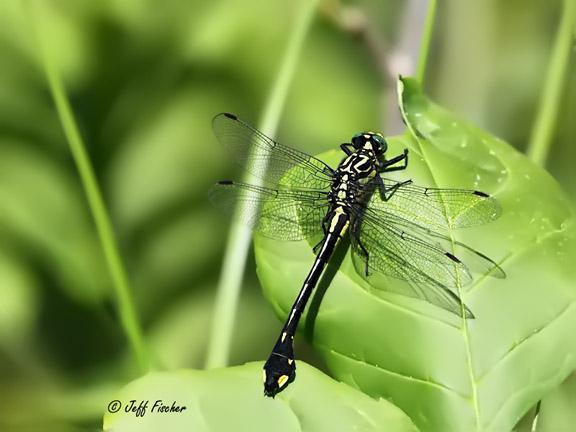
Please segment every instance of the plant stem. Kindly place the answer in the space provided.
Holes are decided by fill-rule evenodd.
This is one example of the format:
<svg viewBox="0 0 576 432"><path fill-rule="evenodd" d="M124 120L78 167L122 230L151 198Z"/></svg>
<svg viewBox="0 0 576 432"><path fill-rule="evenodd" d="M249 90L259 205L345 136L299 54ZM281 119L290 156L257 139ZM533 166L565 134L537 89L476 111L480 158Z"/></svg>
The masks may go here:
<svg viewBox="0 0 576 432"><path fill-rule="evenodd" d="M208 368L223 367L227 365L230 351L239 296L248 252L251 240L251 233L249 229L235 222L230 230L216 297L210 338L205 366ZM292 80L305 38L309 30L318 0L303 0L288 45L281 62L279 70L266 104L259 125L259 129L269 136L274 136L286 98L289 86ZM255 179L250 182L255 183Z"/></svg>
<svg viewBox="0 0 576 432"><path fill-rule="evenodd" d="M143 339L143 333L137 315L129 283L119 251L112 226L92 167L76 123L60 77L42 43L42 32L38 31L36 39L40 50L43 65L52 98L56 107L58 115L81 180L104 254L106 262L112 278L121 323L141 372L144 373L148 370L149 358ZM39 18L34 23L39 24Z"/></svg>
<svg viewBox="0 0 576 432"><path fill-rule="evenodd" d="M261 118L259 124L260 129L267 135L274 136L276 132L282 110L285 104L286 99L289 87L294 75L299 57L303 47L305 39L312 22L318 1L319 0L305 0L302 2L300 14L296 21L292 36L282 60L278 75L275 81L267 101Z"/></svg>
<svg viewBox="0 0 576 432"><path fill-rule="evenodd" d="M424 84L425 75L433 33L437 7L437 0L429 0L428 10L425 24L422 35L416 77L422 87Z"/></svg>
<svg viewBox="0 0 576 432"><path fill-rule="evenodd" d="M548 67L538 112L535 120L527 153L531 160L540 165L545 164L550 148L559 108L568 67L573 33L576 27L576 2L572 0L564 0L561 20Z"/></svg>
<svg viewBox="0 0 576 432"><path fill-rule="evenodd" d="M398 37L393 46L389 45L384 39L375 22L375 18L367 12L365 7L359 5L351 6L339 1L326 2L322 11L343 30L353 35L363 41L378 70L382 83L382 92L380 96L382 110L380 130L386 130L387 135L394 135L402 132L405 128L398 110L398 99L394 90L399 75L413 75L416 71L417 60L423 76L432 33L437 0L409 0L404 3L404 9ZM426 1L430 7L425 11Z"/></svg>

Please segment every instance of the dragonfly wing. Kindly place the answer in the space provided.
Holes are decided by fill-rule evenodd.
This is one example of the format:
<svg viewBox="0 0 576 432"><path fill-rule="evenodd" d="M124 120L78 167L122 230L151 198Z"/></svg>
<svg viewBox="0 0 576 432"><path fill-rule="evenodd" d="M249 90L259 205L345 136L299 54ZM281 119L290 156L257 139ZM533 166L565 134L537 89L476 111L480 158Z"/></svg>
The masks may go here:
<svg viewBox="0 0 576 432"><path fill-rule="evenodd" d="M463 315L468 318L474 318L473 314L455 293L445 285L430 277L420 268L408 261L408 257L400 256L395 248L390 249L381 240L381 236L377 236L380 240L373 237L374 233L369 230L362 230L360 224L354 224L352 236L353 260L357 271L365 276L367 269L385 274L404 281L403 283L387 284L386 289L392 292L406 296L421 299L447 310L459 316ZM366 254L365 243L374 245L378 243L381 248L377 254L370 251Z"/></svg>
<svg viewBox="0 0 576 432"><path fill-rule="evenodd" d="M504 279L506 275L503 269L497 263L487 256L465 244L461 242L453 240L446 235L439 233L408 220L399 218L397 215L389 214L383 217L395 226L407 231L416 233L423 238L430 242L436 242L442 249L452 251L455 256L469 269L474 272L482 275L486 274L493 277Z"/></svg>
<svg viewBox="0 0 576 432"><path fill-rule="evenodd" d="M410 280L422 279L425 283L431 279L444 286L453 287L464 286L471 282L472 278L466 265L452 253L443 248L441 244L425 237L419 232L408 227L397 224L395 219L388 217L380 212L376 213L370 209L365 209L359 218L359 241L369 253L372 268L385 274L389 274L387 262L391 258L398 259L419 271L414 273Z"/></svg>
<svg viewBox="0 0 576 432"><path fill-rule="evenodd" d="M473 190L428 188L383 178L385 189L391 191L391 195L388 201L382 200L377 190L371 196L368 206L376 211L379 210L433 229L437 231L442 231L448 229L476 226L491 222L499 217L502 211L499 202L485 193ZM375 184L371 185L372 191L376 188Z"/></svg>
<svg viewBox="0 0 576 432"><path fill-rule="evenodd" d="M234 157L237 162L255 176L270 184L278 184L295 185L313 189L326 189L330 187L333 171L327 164L312 156L292 148L283 145L273 140L232 114L222 113L213 118L213 127L215 134L220 141Z"/></svg>
<svg viewBox="0 0 576 432"><path fill-rule="evenodd" d="M239 220L264 236L280 240L294 241L311 237L316 234L321 233L323 220L328 209L326 194L321 191L286 189L277 190L243 183L229 182L220 182L212 187L209 194L211 200L218 207L228 212L238 209L237 214Z"/></svg>

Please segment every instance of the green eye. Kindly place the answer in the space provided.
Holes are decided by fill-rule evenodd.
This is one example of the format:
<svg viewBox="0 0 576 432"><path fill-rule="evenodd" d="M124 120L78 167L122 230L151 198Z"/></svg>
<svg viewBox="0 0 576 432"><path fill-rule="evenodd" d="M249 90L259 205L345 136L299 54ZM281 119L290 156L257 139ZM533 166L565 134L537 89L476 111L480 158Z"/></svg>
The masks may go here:
<svg viewBox="0 0 576 432"><path fill-rule="evenodd" d="M385 140L382 136L378 134L375 134L371 137L380 145L382 152L386 152L387 148L387 144Z"/></svg>
<svg viewBox="0 0 576 432"><path fill-rule="evenodd" d="M362 137L363 133L359 133L355 134L352 138L352 141L354 141L359 138Z"/></svg>

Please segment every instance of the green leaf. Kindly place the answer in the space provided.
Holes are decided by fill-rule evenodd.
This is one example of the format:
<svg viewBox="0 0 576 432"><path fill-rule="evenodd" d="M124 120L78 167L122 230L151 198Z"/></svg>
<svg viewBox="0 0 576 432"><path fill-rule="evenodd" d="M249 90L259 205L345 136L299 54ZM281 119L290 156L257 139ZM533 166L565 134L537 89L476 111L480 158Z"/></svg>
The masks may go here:
<svg viewBox="0 0 576 432"><path fill-rule="evenodd" d="M117 414L106 413L104 417L104 430L117 432L132 431L142 432L164 430L173 432L186 431L202 432L235 431L292 431L329 432L358 430L400 432L417 430L411 420L400 410L385 400L374 400L344 384L335 382L319 371L303 363L299 363L298 374L302 385L293 392L280 394L274 399L263 397L260 379L262 363L258 362L235 367L205 371L189 370L152 373L129 384L110 400L119 400L123 406ZM131 401L149 401L146 413L139 418L133 412L126 413L123 408ZM158 399L166 405L186 406L185 410L178 413L165 413L151 412L152 407Z"/></svg>
<svg viewBox="0 0 576 432"><path fill-rule="evenodd" d="M573 373L560 385L548 394L521 419L514 429L514 432L568 432L573 430L576 423L576 412L574 408L576 405L576 374Z"/></svg>
<svg viewBox="0 0 576 432"><path fill-rule="evenodd" d="M510 430L528 409L565 378L576 367L576 342L571 333L576 324L574 259L576 252L574 216L567 199L551 176L504 142L465 122L433 103L422 94L413 79L401 81L401 109L411 133L389 139L389 155L399 154L406 146L410 151L409 169L396 176L424 186L478 189L496 196L503 208L503 216L491 224L452 232L453 237L486 254L501 264L509 276L505 280L477 275L472 285L459 289L461 296L476 316L476 320L465 320L424 302L394 295L367 285L356 273L347 253L338 267L333 263L328 272L334 275L326 291L326 277L301 325L335 377L352 385L372 396L388 398L405 411L422 430L463 431L491 431ZM314 258L308 242L283 243L256 236L255 242L258 273L266 295L280 317L285 318ZM339 151L320 155L326 162L336 165L342 156ZM299 387L298 378L292 387Z"/></svg>
<svg viewBox="0 0 576 432"><path fill-rule="evenodd" d="M549 432L568 431L573 430L576 423L576 374L572 374L571 376L549 394L542 399L539 416L537 420L537 432Z"/></svg>

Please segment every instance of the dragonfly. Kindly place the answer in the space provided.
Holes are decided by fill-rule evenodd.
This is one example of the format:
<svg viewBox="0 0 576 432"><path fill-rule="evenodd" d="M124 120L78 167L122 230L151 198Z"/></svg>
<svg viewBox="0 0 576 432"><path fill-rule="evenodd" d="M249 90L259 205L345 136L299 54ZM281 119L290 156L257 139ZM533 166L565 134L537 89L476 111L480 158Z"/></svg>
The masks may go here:
<svg viewBox="0 0 576 432"><path fill-rule="evenodd" d="M472 271L500 278L507 277L500 266L487 256L447 235L450 229L481 225L497 219L502 211L497 200L484 192L464 189L445 189L417 186L411 180L399 181L384 177L386 173L405 170L408 166L408 151L387 159L388 144L382 134L374 132L358 133L340 147L344 154L338 166L333 168L317 158L291 147L284 146L229 112L214 117L213 126L216 137L240 165L260 181L255 184L231 181L220 181L210 190L210 198L217 206L230 211L236 208L239 219L265 237L287 241L322 238L313 248L315 259L263 369L264 395L273 397L295 380L296 370L293 343L299 321L309 299L341 239L349 236L355 269L370 282L372 274L380 273L406 282L389 284L384 288L400 294L424 300L462 317L474 318L473 314L456 293L457 288L472 282Z"/></svg>

